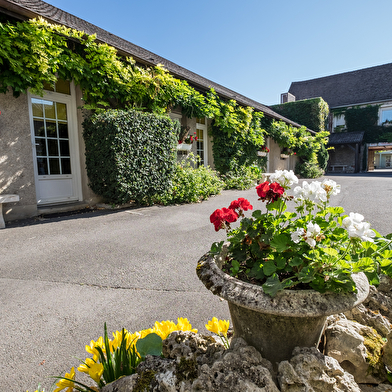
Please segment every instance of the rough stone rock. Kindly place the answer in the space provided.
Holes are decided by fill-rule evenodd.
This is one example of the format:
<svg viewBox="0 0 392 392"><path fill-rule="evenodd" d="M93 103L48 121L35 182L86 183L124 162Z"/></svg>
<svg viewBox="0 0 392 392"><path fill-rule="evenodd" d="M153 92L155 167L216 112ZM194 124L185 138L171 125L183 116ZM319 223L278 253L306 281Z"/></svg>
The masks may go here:
<svg viewBox="0 0 392 392"><path fill-rule="evenodd" d="M388 384L372 385L363 384L359 384L359 386L362 392L392 392L392 385Z"/></svg>
<svg viewBox="0 0 392 392"><path fill-rule="evenodd" d="M224 347L221 341L217 340L212 336L205 335L201 335L188 331L175 331L168 336L163 342L163 347L162 352L164 357L173 359L184 357L187 359L195 359L200 366L205 363L210 364L224 352Z"/></svg>
<svg viewBox="0 0 392 392"><path fill-rule="evenodd" d="M392 331L391 326L388 320L377 311L373 311L368 309L362 304L358 306L347 312L345 312L345 316L350 320L354 320L361 324L374 328L381 336L385 337Z"/></svg>
<svg viewBox="0 0 392 392"><path fill-rule="evenodd" d="M369 296L367 298L363 303L365 307L373 311L380 312L384 316L390 321L392 321L392 294L389 292L382 292L378 290L373 286L370 286Z"/></svg>
<svg viewBox="0 0 392 392"><path fill-rule="evenodd" d="M325 356L319 352L316 348L296 348L293 352L293 358L289 361L283 361L279 364L278 373L278 380L282 392L361 392L352 375L344 371L337 361L333 358Z"/></svg>
<svg viewBox="0 0 392 392"><path fill-rule="evenodd" d="M392 296L392 279L388 276L383 274L381 275L380 276L380 283L377 289L380 292L382 292L387 295Z"/></svg>
<svg viewBox="0 0 392 392"><path fill-rule="evenodd" d="M326 341L324 353L328 356L335 358L346 371L353 375L357 383L370 383L379 384L386 380L386 375L379 357L382 352L372 351L368 343L368 349L365 345L365 336L368 339L374 339L376 343L381 342L381 337L372 328L365 326L353 321L341 319L326 328L325 333ZM377 362L373 366L369 366L371 361Z"/></svg>
<svg viewBox="0 0 392 392"><path fill-rule="evenodd" d="M216 361L210 367L206 364L202 365L200 369L200 375L192 384L192 391L199 391L222 392L226 391L235 392L279 392L269 369L272 369L272 364L261 356L261 355L254 347L246 345L245 341L238 339L233 339L230 349L226 351L221 355L221 359Z"/></svg>
<svg viewBox="0 0 392 392"><path fill-rule="evenodd" d="M387 336L387 342L383 348L383 363L387 366L390 371L392 371L392 332L391 334Z"/></svg>

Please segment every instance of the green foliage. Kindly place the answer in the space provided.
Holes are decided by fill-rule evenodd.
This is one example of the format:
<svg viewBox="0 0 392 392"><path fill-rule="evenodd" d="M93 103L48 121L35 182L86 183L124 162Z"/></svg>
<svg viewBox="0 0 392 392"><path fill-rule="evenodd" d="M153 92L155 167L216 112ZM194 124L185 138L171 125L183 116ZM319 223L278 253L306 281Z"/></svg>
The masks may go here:
<svg viewBox="0 0 392 392"><path fill-rule="evenodd" d="M392 142L392 129L387 125L378 126L378 118L380 105L368 105L364 107L355 106L356 107L333 110L334 116L340 115L344 115L346 126L339 126L338 131L345 132L364 132L364 137L363 141L366 143Z"/></svg>
<svg viewBox="0 0 392 392"><path fill-rule="evenodd" d="M348 132L357 132L366 131L371 128L377 125L378 117L379 105L369 105L365 107L358 107L348 108L345 112L345 119L346 127Z"/></svg>
<svg viewBox="0 0 392 392"><path fill-rule="evenodd" d="M133 59L119 56L115 48L97 41L95 36L59 25L51 24L42 19L18 22L9 17L7 22L0 24L0 92L6 92L10 87L16 97L29 89L36 94L42 94L45 83L53 83L59 78L72 81L82 89L84 107L96 111L100 109L126 109L133 108L147 112L161 114L168 113L174 106L181 106L183 114L189 117L207 117L213 119L212 127L214 163L218 171L223 174L231 170L230 163L234 160L239 167L261 167L257 152L264 144L266 136L270 136L283 147L291 147L302 159L317 162L315 156L325 135L313 137L305 130L278 123L268 129L263 126L263 114L250 107L243 107L233 100L222 100L213 89L204 95L190 86L186 81L177 79L160 65L148 67L138 66ZM134 192L139 199L147 190L135 189L135 184L130 186L134 179L125 178L123 169L114 182L122 185L123 190L112 199L111 183L105 183L95 171L96 164L91 165L92 157L88 164L90 171L94 176L94 187L100 182L99 193L111 200L125 200ZM133 165L131 171L145 171L144 163L139 159L135 161L142 166ZM117 155L102 151L102 156L112 161ZM323 113L321 100L318 104L319 113ZM151 152L155 153L159 147L153 146ZM124 167L124 162L120 160L118 165ZM157 144L163 142L156 139ZM109 171L102 167L103 172ZM105 143L110 140L105 137ZM167 136L162 139L171 139ZM167 187L164 181L163 188Z"/></svg>
<svg viewBox="0 0 392 392"><path fill-rule="evenodd" d="M313 98L311 99L303 100L270 106L274 111L289 119L307 127L308 128L316 132L322 132L326 130L325 127L329 112L328 104L321 98Z"/></svg>
<svg viewBox="0 0 392 392"><path fill-rule="evenodd" d="M174 148L177 142L173 129L173 123L169 118L135 111L109 110L103 113L98 113L86 119L83 124L86 149L86 166L91 188L95 193L111 203L125 203L135 200L139 202L150 198L157 193L162 194L170 188L175 162Z"/></svg>
<svg viewBox="0 0 392 392"><path fill-rule="evenodd" d="M217 176L216 172L209 168L202 165L196 167L196 160L191 153L185 161L176 163L172 178L172 185L167 191L160 194L155 195L152 200L156 203L165 204L163 205L182 203L189 203L198 202L206 199L212 195L219 194L224 187L224 182Z"/></svg>
<svg viewBox="0 0 392 392"><path fill-rule="evenodd" d="M151 355L158 356L162 355L162 338L158 335L155 333L150 333L145 337L141 339L138 339L136 343L136 348L137 352L140 354L142 360L144 360L147 355Z"/></svg>
<svg viewBox="0 0 392 392"><path fill-rule="evenodd" d="M243 190L248 189L255 185L257 181L261 179L263 170L257 165L247 166L238 166L235 161L231 161L231 169L224 174L219 177L225 182L225 189L238 189ZM260 158L265 162L266 158Z"/></svg>
<svg viewBox="0 0 392 392"><path fill-rule="evenodd" d="M270 179L257 187L258 199L266 203L266 213L255 209L249 218L245 216L244 211L253 210L249 202L242 198L233 201L228 208L215 210L210 218L216 230L226 229L229 244L223 270L241 280L262 286L265 293L274 296L281 290L294 287L312 289L321 292L355 292L356 288L352 275L359 272L365 272L371 284L378 284L378 272L392 276L392 234L384 238L370 228L360 215L351 213L347 216L342 207L331 207L329 203L330 197L339 193L341 187L330 179L296 187L294 198L285 192L299 181L293 174L287 171L271 174ZM287 212L287 201L292 201L296 204L295 212ZM216 254L222 244L213 243L212 254ZM239 225L232 229L230 224L240 219Z"/></svg>
<svg viewBox="0 0 392 392"><path fill-rule="evenodd" d="M319 167L318 165L313 163L300 161L296 163L295 169L295 173L303 178L317 178L323 175L324 174L324 170Z"/></svg>

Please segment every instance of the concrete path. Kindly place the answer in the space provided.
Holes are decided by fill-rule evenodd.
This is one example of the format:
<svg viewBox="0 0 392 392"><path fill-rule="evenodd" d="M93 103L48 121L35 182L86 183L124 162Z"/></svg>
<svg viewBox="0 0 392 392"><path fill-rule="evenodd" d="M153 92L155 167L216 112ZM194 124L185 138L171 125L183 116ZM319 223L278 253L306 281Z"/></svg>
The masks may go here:
<svg viewBox="0 0 392 392"><path fill-rule="evenodd" d="M86 359L85 345L103 335L103 325L106 320L110 332L124 328L134 331L152 326L155 321L187 317L195 328L205 332L204 324L214 316L229 319L227 305L209 292L199 281L195 273L196 261L208 250L212 242L225 239L225 232L216 233L209 221L209 216L216 208L227 207L231 201L239 197L248 198L256 208L264 208L253 189L248 191L227 191L202 203L167 207L156 206L112 212L93 212L71 216L8 223L6 229L0 231L0 390L10 392L35 391L39 382L48 389L52 382L47 376L62 374L80 363L77 358ZM334 204L344 206L347 212L360 212L382 234L392 232L391 215L392 172L347 176L339 175L327 176L342 184L342 193L334 199Z"/></svg>

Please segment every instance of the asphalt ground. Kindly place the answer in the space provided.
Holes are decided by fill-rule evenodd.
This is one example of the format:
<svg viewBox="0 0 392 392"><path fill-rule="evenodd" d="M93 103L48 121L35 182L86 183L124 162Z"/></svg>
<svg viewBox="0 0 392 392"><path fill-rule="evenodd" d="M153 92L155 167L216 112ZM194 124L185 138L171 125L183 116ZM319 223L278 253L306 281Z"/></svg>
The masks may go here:
<svg viewBox="0 0 392 392"><path fill-rule="evenodd" d="M132 332L152 326L155 321L170 320L176 321L177 317L185 317L201 332L207 332L204 326L211 317L230 319L227 304L209 292L197 278L195 270L198 259L209 250L211 243L226 238L223 231L216 233L208 217L217 208L228 207L231 201L239 197L245 197L257 208L264 208L254 189L244 191L226 191L201 203L170 206L154 206L114 211L98 211L11 222L0 233L0 391L15 392L35 391L40 381L48 390L53 381L50 376L63 375L86 358L85 345L102 335L105 321L110 333L125 327ZM392 197L392 172L386 171L362 174L325 176L341 184L342 192L332 200L332 205L342 205L347 212L357 212L363 214L376 230L384 234L392 232L391 213Z"/></svg>

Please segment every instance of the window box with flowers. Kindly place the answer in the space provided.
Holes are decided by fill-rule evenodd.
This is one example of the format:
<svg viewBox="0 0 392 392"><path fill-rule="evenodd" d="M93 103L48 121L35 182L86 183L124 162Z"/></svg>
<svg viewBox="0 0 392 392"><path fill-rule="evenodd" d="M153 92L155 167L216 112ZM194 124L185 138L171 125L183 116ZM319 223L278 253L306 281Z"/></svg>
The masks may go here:
<svg viewBox="0 0 392 392"><path fill-rule="evenodd" d="M289 158L292 155L296 155L296 153L287 148L283 148L281 151L281 156L280 154L281 159L285 159Z"/></svg>
<svg viewBox="0 0 392 392"><path fill-rule="evenodd" d="M264 146L263 145L259 151L257 151L257 155L261 157L266 157L267 155L270 151L268 147Z"/></svg>
<svg viewBox="0 0 392 392"><path fill-rule="evenodd" d="M274 364L290 358L294 347L317 347L327 316L344 312L353 308L365 300L369 292L369 283L378 285L380 272L392 276L392 234L383 237L372 229L362 215L355 213L345 214L342 207L329 206L329 199L340 192L340 186L331 180L305 182L290 191L291 187L299 182L293 171L275 171L269 180L255 187L260 201L266 202L266 213L256 209L248 218L244 212L254 210L248 200L241 198L232 202L229 207L215 210L210 218L216 230L226 229L228 242L213 243L210 251L199 260L197 271L199 278L211 292L228 301L235 336L244 338L247 343L257 348L263 356ZM296 204L295 212L287 212L288 201ZM230 224L240 219L239 225L232 229Z"/></svg>
<svg viewBox="0 0 392 392"><path fill-rule="evenodd" d="M193 135L189 135L190 128L189 126L183 127L185 126L181 127L181 131L179 137L177 148L178 151L190 151L192 148L193 142L197 141L196 131Z"/></svg>

